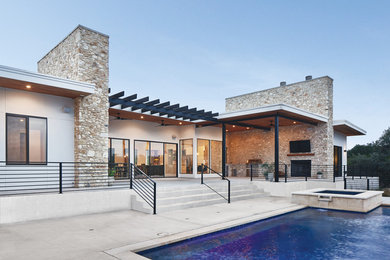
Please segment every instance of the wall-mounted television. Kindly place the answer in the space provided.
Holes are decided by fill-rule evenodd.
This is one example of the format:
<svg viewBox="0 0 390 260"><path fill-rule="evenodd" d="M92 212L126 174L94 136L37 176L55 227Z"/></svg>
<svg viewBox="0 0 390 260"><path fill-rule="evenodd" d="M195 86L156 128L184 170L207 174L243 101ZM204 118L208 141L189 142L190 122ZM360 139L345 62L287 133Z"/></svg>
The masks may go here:
<svg viewBox="0 0 390 260"><path fill-rule="evenodd" d="M311 152L311 149L310 140L300 140L298 141L290 141L290 153L306 153Z"/></svg>

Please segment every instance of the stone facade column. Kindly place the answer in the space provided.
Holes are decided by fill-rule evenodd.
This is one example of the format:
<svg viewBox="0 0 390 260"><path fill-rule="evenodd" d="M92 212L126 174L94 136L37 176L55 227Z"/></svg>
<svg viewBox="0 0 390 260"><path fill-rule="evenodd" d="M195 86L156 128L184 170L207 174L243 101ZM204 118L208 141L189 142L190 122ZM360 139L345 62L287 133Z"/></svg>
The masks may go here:
<svg viewBox="0 0 390 260"><path fill-rule="evenodd" d="M108 111L109 107L108 94L109 68L109 37L103 34L79 25L62 41L47 54L38 62L38 72L64 78L95 84L95 93L84 97L79 97L74 100L74 162L108 162L108 130L109 116Z"/></svg>

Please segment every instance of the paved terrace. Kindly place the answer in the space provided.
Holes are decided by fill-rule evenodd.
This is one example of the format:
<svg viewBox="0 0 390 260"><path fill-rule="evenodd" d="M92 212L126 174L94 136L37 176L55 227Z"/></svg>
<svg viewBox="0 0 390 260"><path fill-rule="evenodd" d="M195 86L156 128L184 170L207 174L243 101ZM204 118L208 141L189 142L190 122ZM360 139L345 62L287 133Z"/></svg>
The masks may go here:
<svg viewBox="0 0 390 260"><path fill-rule="evenodd" d="M214 205L163 213L155 215L150 215L130 210L110 213L88 215L57 219L46 220L0 226L0 259L92 259L96 260L105 259L109 260L116 259L143 259L129 252L135 248L147 247L153 244L164 243L170 240L187 237L257 220L290 211L302 208L289 202L289 198L265 197L263 198Z"/></svg>

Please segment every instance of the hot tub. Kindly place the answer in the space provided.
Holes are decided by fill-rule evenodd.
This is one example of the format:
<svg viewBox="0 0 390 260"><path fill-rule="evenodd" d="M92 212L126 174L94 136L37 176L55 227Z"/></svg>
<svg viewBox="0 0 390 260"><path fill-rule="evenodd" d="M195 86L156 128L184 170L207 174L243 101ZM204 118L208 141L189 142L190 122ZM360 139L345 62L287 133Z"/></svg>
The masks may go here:
<svg viewBox="0 0 390 260"><path fill-rule="evenodd" d="M375 191L353 190L346 190L328 189L318 188L304 191L294 192L292 194L292 202L297 204L306 205L312 207L321 208L342 210L360 212L368 212L374 209L382 204L382 191Z"/></svg>

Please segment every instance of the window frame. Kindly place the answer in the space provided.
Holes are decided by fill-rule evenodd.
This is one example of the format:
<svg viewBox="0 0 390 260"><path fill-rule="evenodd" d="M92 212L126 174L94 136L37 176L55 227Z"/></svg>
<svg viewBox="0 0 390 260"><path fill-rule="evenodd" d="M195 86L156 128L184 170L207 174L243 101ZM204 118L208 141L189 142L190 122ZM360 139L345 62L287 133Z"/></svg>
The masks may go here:
<svg viewBox="0 0 390 260"><path fill-rule="evenodd" d="M131 157L130 153L131 151L130 144L130 139L125 138L109 137L109 148L108 155L109 161L111 164L110 159L111 161L111 156L112 150L111 152L112 146L112 140L117 140L126 141L128 146L128 154L129 152L128 157L127 164L130 164L130 155Z"/></svg>
<svg viewBox="0 0 390 260"><path fill-rule="evenodd" d="M6 145L6 151L5 149L6 157L6 165L47 165L48 163L48 121L46 117L43 117L26 115L10 113L6 113L5 123ZM26 122L26 158L25 162L13 162L8 160L8 117L18 117L25 118ZM46 132L46 143L45 150L46 148L45 158L45 162L40 163L31 163L29 158L30 152L30 141L29 120L30 118L43 119L45 120Z"/></svg>

